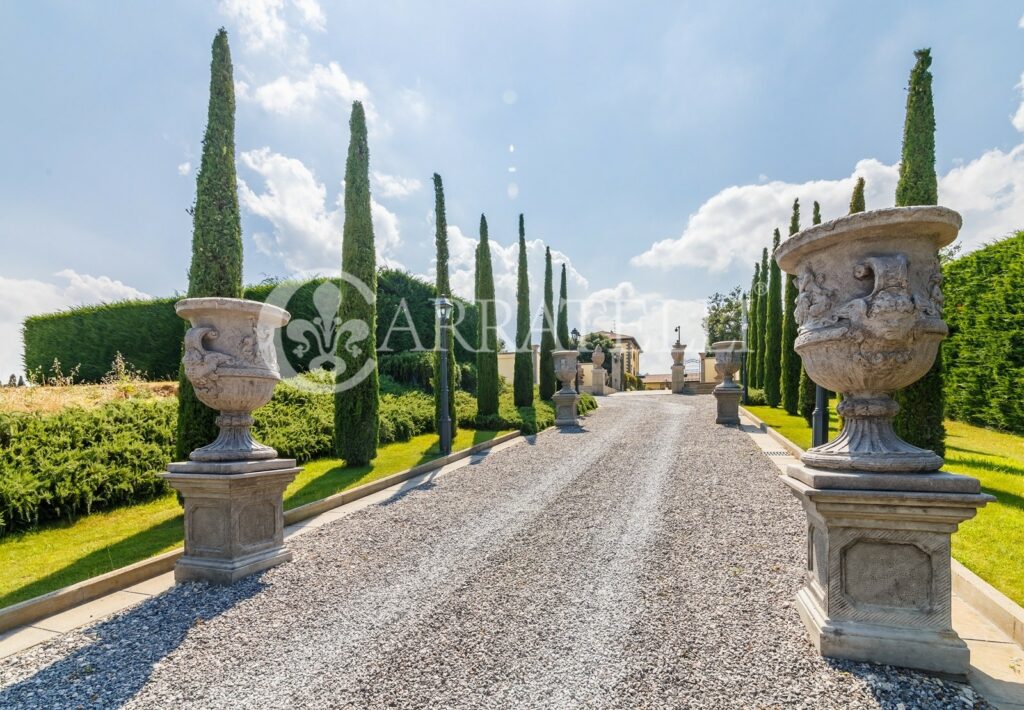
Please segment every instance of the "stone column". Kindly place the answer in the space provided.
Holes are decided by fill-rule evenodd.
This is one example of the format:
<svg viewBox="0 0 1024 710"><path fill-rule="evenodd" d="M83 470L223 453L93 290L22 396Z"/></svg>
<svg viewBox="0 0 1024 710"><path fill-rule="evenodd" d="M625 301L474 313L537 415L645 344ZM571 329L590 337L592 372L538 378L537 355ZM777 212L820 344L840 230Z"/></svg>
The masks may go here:
<svg viewBox="0 0 1024 710"><path fill-rule="evenodd" d="M955 239L961 223L960 215L943 207L906 207L859 213L805 230L785 241L773 255L782 270L797 277L798 297L795 316L799 331L795 346L811 379L826 389L842 392L843 431L835 440L806 451L800 464L790 465L783 479L806 510L808 535L805 584L797 596L797 607L815 647L825 656L896 665L965 678L969 665L969 650L951 626L950 535L993 497L981 493L977 479L940 471L944 461L933 452L917 448L897 437L890 422L899 408L889 394L912 383L928 372L947 329L940 315L943 303L937 250Z"/></svg>
<svg viewBox="0 0 1024 710"><path fill-rule="evenodd" d="M739 425L740 421L738 408L742 393L742 388L734 382L733 376L740 368L743 345L743 341L719 341L712 345L715 355L715 370L723 378L722 382L714 388L713 393L717 401L717 411L716 424Z"/></svg>
<svg viewBox="0 0 1024 710"><path fill-rule="evenodd" d="M201 402L221 412L217 420L220 429L216 442L191 452L189 461L171 463L162 477L183 496L185 512L185 551L174 568L177 582L196 580L224 584L292 559L283 541L283 492L299 471L294 459L279 459L275 450L258 443L251 437L252 411L270 400L279 375L273 338L275 330L287 322L290 314L275 306L239 299L201 298L178 301L176 312L193 325L186 334L183 361L186 374Z"/></svg>
<svg viewBox="0 0 1024 710"><path fill-rule="evenodd" d="M686 386L685 379L685 369L684 358L686 345L677 340L672 347L671 353L673 361L671 368L671 391L676 394L680 394L684 392Z"/></svg>
<svg viewBox="0 0 1024 710"><path fill-rule="evenodd" d="M579 426L577 406L579 395L574 388L578 354L577 350L555 350L553 354L555 373L562 385L561 389L552 396L555 407L555 425L561 427L575 427Z"/></svg>
<svg viewBox="0 0 1024 710"><path fill-rule="evenodd" d="M599 344L594 350L592 354L592 362L593 366L592 373L592 377L591 394L598 396L605 396L606 378L607 373L602 366L606 356Z"/></svg>

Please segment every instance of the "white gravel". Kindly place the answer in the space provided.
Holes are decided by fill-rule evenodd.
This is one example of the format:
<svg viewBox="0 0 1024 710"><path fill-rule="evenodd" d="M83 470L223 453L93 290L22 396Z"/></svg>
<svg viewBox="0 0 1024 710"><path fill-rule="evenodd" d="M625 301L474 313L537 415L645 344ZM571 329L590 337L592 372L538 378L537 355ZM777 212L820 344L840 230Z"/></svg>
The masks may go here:
<svg viewBox="0 0 1024 710"><path fill-rule="evenodd" d="M227 589L185 584L113 618L0 661L0 707L262 708L297 707L403 708L408 707L731 707L896 708L983 707L969 687L887 667L826 661L814 654L792 602L803 572L804 524L801 508L777 479L777 470L744 433L713 423L714 398L649 394L605 398L580 432L545 431L534 442L509 448L381 506L371 507L292 540L296 560Z"/></svg>

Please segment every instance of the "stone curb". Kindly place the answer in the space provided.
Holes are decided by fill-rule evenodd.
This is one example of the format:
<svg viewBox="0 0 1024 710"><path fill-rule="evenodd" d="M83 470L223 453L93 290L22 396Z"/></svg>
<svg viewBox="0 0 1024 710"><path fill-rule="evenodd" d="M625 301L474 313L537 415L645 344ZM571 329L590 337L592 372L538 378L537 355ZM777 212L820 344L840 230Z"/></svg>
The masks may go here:
<svg viewBox="0 0 1024 710"><path fill-rule="evenodd" d="M792 455L797 458L801 456L804 450L795 444L768 425L741 405L739 408L742 415L749 419L763 432L767 434L787 450Z"/></svg>
<svg viewBox="0 0 1024 710"><path fill-rule="evenodd" d="M0 610L0 633L32 623L171 571L183 552L182 547L162 554L33 598ZM520 436L520 432L515 431L414 467L285 512L285 523L289 525L302 521L430 471L440 468Z"/></svg>
<svg viewBox="0 0 1024 710"><path fill-rule="evenodd" d="M953 592L1001 631L1017 643L1024 647L1024 609L951 557L952 588ZM764 432L783 445L798 459L804 450L791 442L750 412L741 406L740 412Z"/></svg>

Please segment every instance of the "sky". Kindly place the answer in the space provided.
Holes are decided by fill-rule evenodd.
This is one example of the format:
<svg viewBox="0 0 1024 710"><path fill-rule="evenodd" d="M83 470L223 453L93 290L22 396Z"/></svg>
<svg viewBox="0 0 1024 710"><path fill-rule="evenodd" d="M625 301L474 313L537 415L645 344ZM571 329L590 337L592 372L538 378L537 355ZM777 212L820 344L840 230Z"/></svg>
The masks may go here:
<svg viewBox="0 0 1024 710"><path fill-rule="evenodd" d="M247 283L296 275L337 273L340 268L343 176L352 100L367 106L374 224L379 261L432 279L434 268L433 172L444 178L454 291L472 297L473 256L480 215L486 213L492 239L498 299L514 298L517 214L525 213L533 312L541 306L544 247L569 271L570 328L615 330L636 336L644 349L641 372L667 373L676 324L691 354L706 345L700 322L708 295L750 285L753 266L777 225L785 232L793 199L801 199L805 227L816 199L826 220L845 214L856 176L866 177L868 210L893 205L909 72L919 47L932 47L940 202L964 215L964 252L1024 227L1024 18L1018 2L648 2L640 5L599 0L524 0L515 3L299 0L240 0L115 3L65 2L0 3L0 85L5 93L0 172L0 376L21 370L20 326L25 316L84 304L185 292L190 255L192 203L208 98L210 46L219 26L229 32L236 85L236 149Z"/></svg>

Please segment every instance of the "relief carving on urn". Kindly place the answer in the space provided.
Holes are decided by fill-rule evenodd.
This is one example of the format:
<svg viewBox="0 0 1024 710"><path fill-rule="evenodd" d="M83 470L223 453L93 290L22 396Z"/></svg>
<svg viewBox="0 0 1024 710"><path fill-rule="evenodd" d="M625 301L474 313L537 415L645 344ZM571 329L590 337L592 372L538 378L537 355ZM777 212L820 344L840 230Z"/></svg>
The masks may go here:
<svg viewBox="0 0 1024 710"><path fill-rule="evenodd" d="M957 213L942 207L912 207L862 213L806 230L780 247L775 256L784 270L797 275L798 294L795 316L799 329L795 347L811 379L824 387L845 395L838 412L844 417L844 431L833 441L808 451L802 461L820 468L871 471L935 471L944 461L934 453L914 447L898 438L891 428L898 406L890 394L922 378L934 362L940 343L948 331L942 319L941 273L936 251L954 240L962 220Z"/></svg>

